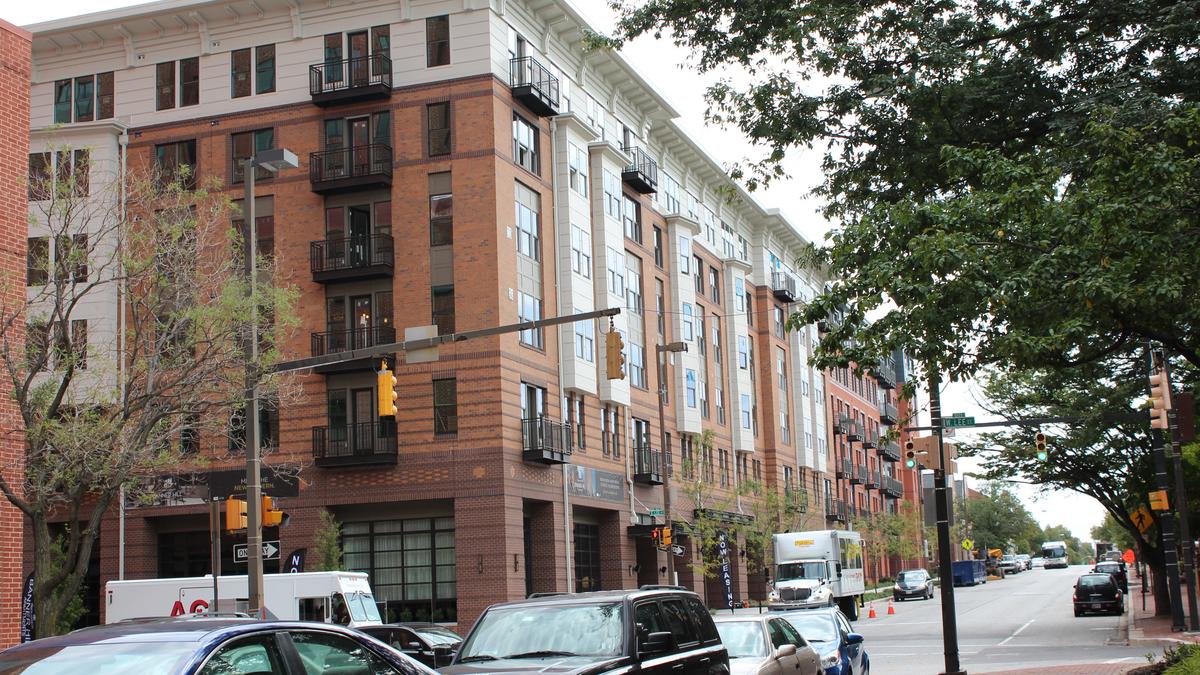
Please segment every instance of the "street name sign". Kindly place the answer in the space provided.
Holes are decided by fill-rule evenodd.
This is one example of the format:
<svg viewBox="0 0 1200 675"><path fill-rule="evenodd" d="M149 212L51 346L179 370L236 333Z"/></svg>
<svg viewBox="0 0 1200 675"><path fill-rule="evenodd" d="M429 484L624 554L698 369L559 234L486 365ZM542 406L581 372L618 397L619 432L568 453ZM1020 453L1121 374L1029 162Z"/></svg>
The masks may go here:
<svg viewBox="0 0 1200 675"><path fill-rule="evenodd" d="M946 417L942 418L943 427L950 428L974 426L975 422L975 418L966 416L961 413L956 413L950 417Z"/></svg>

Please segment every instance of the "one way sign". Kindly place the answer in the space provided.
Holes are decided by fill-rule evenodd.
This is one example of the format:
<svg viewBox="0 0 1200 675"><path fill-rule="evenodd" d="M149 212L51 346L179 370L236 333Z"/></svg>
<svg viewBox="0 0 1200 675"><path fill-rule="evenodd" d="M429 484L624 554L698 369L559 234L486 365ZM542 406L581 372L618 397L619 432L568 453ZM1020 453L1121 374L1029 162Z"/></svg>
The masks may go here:
<svg viewBox="0 0 1200 675"><path fill-rule="evenodd" d="M279 540L262 542L262 555L264 560L269 560L278 559L280 553ZM248 544L235 544L233 548L234 560L235 563L246 563L248 559Z"/></svg>

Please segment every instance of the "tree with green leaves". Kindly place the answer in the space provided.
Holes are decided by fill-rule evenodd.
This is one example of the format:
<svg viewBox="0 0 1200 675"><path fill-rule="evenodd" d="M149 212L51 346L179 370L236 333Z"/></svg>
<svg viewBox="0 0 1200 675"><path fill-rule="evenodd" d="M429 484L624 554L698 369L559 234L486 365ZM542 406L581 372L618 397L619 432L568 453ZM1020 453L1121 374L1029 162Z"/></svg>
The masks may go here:
<svg viewBox="0 0 1200 675"><path fill-rule="evenodd" d="M699 71L734 73L709 89L709 120L734 126L765 150L764 156L732 172L753 187L783 174L779 163L794 150L821 145L825 180L818 190L838 228L812 259L832 281L825 292L791 318L793 327L836 316L818 351L817 366L853 363L869 368L897 347L943 377L968 377L989 363L1070 367L1154 339L1200 368L1200 305L1191 297L1200 277L1200 158L1193 149L1200 142L1199 23L1192 0L1089 1L1069 0L989 0L831 3L817 0L614 0L622 15L613 44L644 34L665 35L694 54Z"/></svg>
<svg viewBox="0 0 1200 675"><path fill-rule="evenodd" d="M1025 552L1031 533L1040 533L1041 529L1020 500L1009 488L999 483L991 483L984 486L980 494L967 499L965 505L965 523L969 529L971 538L981 550L997 548L1009 553Z"/></svg>
<svg viewBox="0 0 1200 675"><path fill-rule="evenodd" d="M320 509L317 526L314 532L314 546L313 571L336 571L342 569L343 550L341 543L341 526L332 513L326 509Z"/></svg>
<svg viewBox="0 0 1200 675"><path fill-rule="evenodd" d="M244 255L239 235L231 228L231 205L215 184L195 185L185 166L174 176L111 172L103 165L74 175L35 172L31 179L30 234L44 234L47 245L31 252L29 278L0 278L0 284L21 289L0 296L27 298L26 304L0 306L0 368L12 385L12 397L24 425L26 451L21 466L0 466L0 493L26 517L32 535L36 638L52 635L66 625L81 588L104 515L123 492L132 500L153 498L151 477L201 463L201 439L226 436L244 396L246 318L252 303L260 305L261 357L252 365L262 373L279 354L274 344L296 323L291 311L294 292L273 284L271 260L263 259L257 294L252 299L244 272ZM109 303L121 318L120 331L89 335L81 316L89 303ZM269 398L278 380L264 377L263 391ZM54 148L60 157L73 155L70 148Z"/></svg>

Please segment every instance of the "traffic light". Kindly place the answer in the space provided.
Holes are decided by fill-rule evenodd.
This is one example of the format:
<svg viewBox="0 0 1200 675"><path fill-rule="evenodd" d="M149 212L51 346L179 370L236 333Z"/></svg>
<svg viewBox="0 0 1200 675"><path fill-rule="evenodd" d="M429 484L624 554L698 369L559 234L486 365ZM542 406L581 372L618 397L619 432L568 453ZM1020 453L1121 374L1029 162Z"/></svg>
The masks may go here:
<svg viewBox="0 0 1200 675"><path fill-rule="evenodd" d="M381 364L381 370L377 371L378 389L378 405L380 417L395 417L398 411L396 404L398 396L395 390L398 380L388 368L386 361Z"/></svg>
<svg viewBox="0 0 1200 675"><path fill-rule="evenodd" d="M1170 384L1165 369L1159 368L1150 378L1151 428L1165 431L1169 428L1168 411L1172 407L1171 400Z"/></svg>
<svg viewBox="0 0 1200 675"><path fill-rule="evenodd" d="M284 524L288 517L283 511L276 508L275 501L273 497L263 495L261 503L262 527L271 527L280 526Z"/></svg>
<svg viewBox="0 0 1200 675"><path fill-rule="evenodd" d="M673 540L671 527L663 527L661 531L661 540L660 542L662 546L670 546Z"/></svg>
<svg viewBox="0 0 1200 675"><path fill-rule="evenodd" d="M606 369L607 379L625 379L625 368L624 343L620 332L615 330L610 330L606 335Z"/></svg>
<svg viewBox="0 0 1200 675"><path fill-rule="evenodd" d="M1046 461L1048 458L1048 454L1045 434L1040 431L1038 431L1035 436L1035 440L1036 456L1039 461Z"/></svg>
<svg viewBox="0 0 1200 675"><path fill-rule="evenodd" d="M917 466L915 445L913 441L910 440L905 442L905 466L911 470Z"/></svg>
<svg viewBox="0 0 1200 675"><path fill-rule="evenodd" d="M225 530L230 531L243 530L247 528L247 513L245 500L229 497L226 501L225 524Z"/></svg>

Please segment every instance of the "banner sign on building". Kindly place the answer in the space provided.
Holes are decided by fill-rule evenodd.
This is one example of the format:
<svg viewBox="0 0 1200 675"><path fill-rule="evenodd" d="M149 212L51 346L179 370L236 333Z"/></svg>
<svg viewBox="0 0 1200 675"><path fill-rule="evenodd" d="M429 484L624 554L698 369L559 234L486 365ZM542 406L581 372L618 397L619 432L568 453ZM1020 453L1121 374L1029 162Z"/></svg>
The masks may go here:
<svg viewBox="0 0 1200 675"><path fill-rule="evenodd" d="M304 572L304 568L306 555L306 548L301 548L294 551L288 556L285 568L285 573L300 573Z"/></svg>
<svg viewBox="0 0 1200 675"><path fill-rule="evenodd" d="M30 573L25 581L22 594L21 623L20 627L22 643L34 640L35 630L34 591L34 574Z"/></svg>
<svg viewBox="0 0 1200 675"><path fill-rule="evenodd" d="M718 552L720 564L720 576L726 594L727 607L732 610L734 607L734 597L732 589L732 577L727 536L725 531L718 532Z"/></svg>
<svg viewBox="0 0 1200 675"><path fill-rule="evenodd" d="M574 464L569 471L569 477L568 490L571 495L591 498L619 503L623 503L625 498L625 478L624 474L594 469Z"/></svg>

